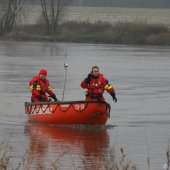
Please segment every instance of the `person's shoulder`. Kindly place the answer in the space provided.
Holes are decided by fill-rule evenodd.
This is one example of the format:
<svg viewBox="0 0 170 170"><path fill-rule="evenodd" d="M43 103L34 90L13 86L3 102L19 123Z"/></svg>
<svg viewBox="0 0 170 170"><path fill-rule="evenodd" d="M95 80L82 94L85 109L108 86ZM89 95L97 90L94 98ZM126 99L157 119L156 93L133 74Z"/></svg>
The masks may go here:
<svg viewBox="0 0 170 170"><path fill-rule="evenodd" d="M37 75L32 78L34 80L38 80L39 79L39 75Z"/></svg>
<svg viewBox="0 0 170 170"><path fill-rule="evenodd" d="M35 77L32 77L30 81L37 79L37 76L33 76Z"/></svg>
<svg viewBox="0 0 170 170"><path fill-rule="evenodd" d="M29 82L29 84L33 84L38 81L37 77L35 76L33 77L32 78Z"/></svg>
<svg viewBox="0 0 170 170"><path fill-rule="evenodd" d="M104 75L100 73L99 75L103 80L107 80L107 79Z"/></svg>
<svg viewBox="0 0 170 170"><path fill-rule="evenodd" d="M105 78L103 74L101 73L99 73L99 77L104 78Z"/></svg>

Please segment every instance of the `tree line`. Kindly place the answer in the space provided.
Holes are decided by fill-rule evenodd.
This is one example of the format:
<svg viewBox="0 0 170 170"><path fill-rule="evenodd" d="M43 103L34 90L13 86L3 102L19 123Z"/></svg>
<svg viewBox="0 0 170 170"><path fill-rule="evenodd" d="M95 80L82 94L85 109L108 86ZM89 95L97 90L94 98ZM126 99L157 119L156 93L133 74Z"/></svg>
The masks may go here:
<svg viewBox="0 0 170 170"><path fill-rule="evenodd" d="M74 5L89 6L93 6L110 7L130 7L130 8L134 7L151 8L170 8L170 0L74 0L73 3Z"/></svg>
<svg viewBox="0 0 170 170"><path fill-rule="evenodd" d="M132 7L141 8L170 8L170 0L72 0L70 4L68 5L81 6L91 6L108 7L127 7L134 8ZM28 4L40 4L40 0L26 0L24 1ZM51 2L51 0L46 0L46 2L47 4Z"/></svg>
<svg viewBox="0 0 170 170"><path fill-rule="evenodd" d="M160 7L164 5L168 8L168 5L170 8L170 0L0 0L0 36L4 35L6 33L11 31L14 27L16 22L17 16L21 15L22 16L26 7L26 5L31 4L39 4L41 7L41 14L46 32L49 35L53 35L57 34L57 28L59 23L60 17L63 11L67 5L76 5L76 2L78 2L85 6L92 5L96 6L98 5L105 6L110 3L112 3L112 6L121 7L119 6L124 5L128 7L133 7L141 5L148 5L146 6L153 5L158 6Z"/></svg>
<svg viewBox="0 0 170 170"><path fill-rule="evenodd" d="M72 0L30 0L29 4L30 3L33 2L31 3L39 2L41 6L41 11L43 19L46 29L47 34L52 35L56 34L56 32L59 20L60 15L64 8L66 6L70 3L71 3ZM24 4L28 3L28 1L26 0L0 0L0 34L1 36L6 33L12 31L13 28L15 24L17 16L20 15L22 15L21 11L24 10Z"/></svg>

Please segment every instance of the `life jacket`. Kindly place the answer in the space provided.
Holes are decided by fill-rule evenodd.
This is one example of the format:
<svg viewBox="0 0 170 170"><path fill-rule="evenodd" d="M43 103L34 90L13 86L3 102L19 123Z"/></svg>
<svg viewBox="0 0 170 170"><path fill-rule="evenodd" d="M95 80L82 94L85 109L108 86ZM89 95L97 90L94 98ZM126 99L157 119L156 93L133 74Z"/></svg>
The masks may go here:
<svg viewBox="0 0 170 170"><path fill-rule="evenodd" d="M100 99L102 97L104 90L104 85L103 80L104 82L103 76L104 75L100 74L99 75L97 78L93 77L91 78L90 83L88 86L88 91L86 95L87 96L88 96L93 99L93 98Z"/></svg>
<svg viewBox="0 0 170 170"><path fill-rule="evenodd" d="M36 96L41 95L45 95L46 92L50 95L54 94L53 93L53 92L49 84L49 83L48 79L44 78L45 79L41 80L39 75L35 76L37 77L32 78L29 84L30 86L30 90L33 96L34 95Z"/></svg>
<svg viewBox="0 0 170 170"><path fill-rule="evenodd" d="M104 98L103 96L104 90L105 90L110 93L111 92L113 91L113 87L112 86L108 84L108 80L101 74L98 74L100 75L96 78L97 77L92 77L89 84L87 90L88 88L88 91L86 95L87 100L89 98L93 100L94 99L98 100L102 100L103 102Z"/></svg>

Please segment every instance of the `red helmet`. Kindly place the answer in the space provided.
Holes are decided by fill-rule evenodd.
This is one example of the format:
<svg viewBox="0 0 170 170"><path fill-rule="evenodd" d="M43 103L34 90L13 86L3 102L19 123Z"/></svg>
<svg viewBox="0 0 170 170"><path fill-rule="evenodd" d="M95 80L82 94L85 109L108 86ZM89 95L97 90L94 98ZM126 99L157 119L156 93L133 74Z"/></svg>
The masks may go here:
<svg viewBox="0 0 170 170"><path fill-rule="evenodd" d="M47 73L47 70L45 69L41 69L39 73L40 74L45 75L46 77Z"/></svg>

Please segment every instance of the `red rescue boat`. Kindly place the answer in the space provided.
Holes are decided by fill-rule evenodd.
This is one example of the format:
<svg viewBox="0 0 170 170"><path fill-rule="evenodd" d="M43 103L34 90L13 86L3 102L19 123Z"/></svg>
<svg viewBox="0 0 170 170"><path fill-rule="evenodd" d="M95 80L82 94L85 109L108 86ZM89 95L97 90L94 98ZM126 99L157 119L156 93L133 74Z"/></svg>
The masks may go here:
<svg viewBox="0 0 170 170"><path fill-rule="evenodd" d="M66 101L64 102L43 102L35 103L25 102L25 113L29 115L28 116L29 121L36 123L54 124L57 125L74 125L72 124L78 125L82 124L83 125L105 125L107 121L110 116L110 106L107 102L97 101Z"/></svg>

